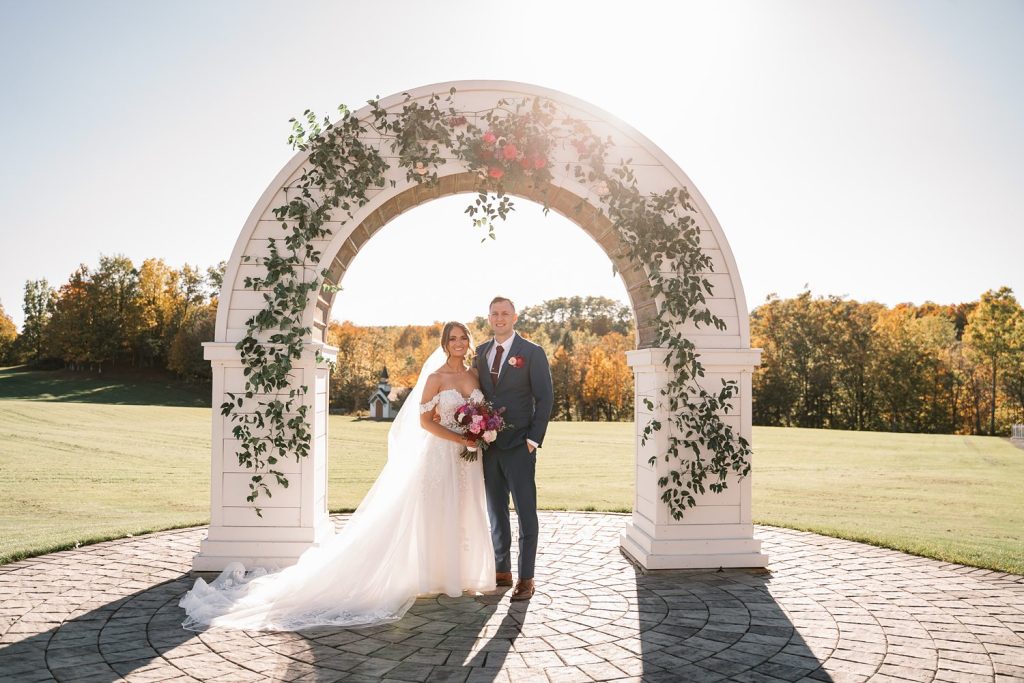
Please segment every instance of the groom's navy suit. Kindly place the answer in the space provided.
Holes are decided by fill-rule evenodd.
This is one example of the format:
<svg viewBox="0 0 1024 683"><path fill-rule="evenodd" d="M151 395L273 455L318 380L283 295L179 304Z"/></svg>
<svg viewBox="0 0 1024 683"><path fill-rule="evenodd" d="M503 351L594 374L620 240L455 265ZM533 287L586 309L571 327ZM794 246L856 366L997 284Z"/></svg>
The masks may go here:
<svg viewBox="0 0 1024 683"><path fill-rule="evenodd" d="M553 404L553 388L548 360L542 348L515 334L504 346L498 382L493 382L487 358L495 340L488 341L477 348L475 361L483 394L497 408L505 407L504 420L513 427L503 431L484 453L483 460L486 493L497 572L511 572L511 531L508 501L511 493L519 521L519 541L518 576L520 580L533 578L539 530L535 484L536 451L530 453L526 440L530 439L540 446L543 442ZM509 364L510 357L520 360L515 366Z"/></svg>

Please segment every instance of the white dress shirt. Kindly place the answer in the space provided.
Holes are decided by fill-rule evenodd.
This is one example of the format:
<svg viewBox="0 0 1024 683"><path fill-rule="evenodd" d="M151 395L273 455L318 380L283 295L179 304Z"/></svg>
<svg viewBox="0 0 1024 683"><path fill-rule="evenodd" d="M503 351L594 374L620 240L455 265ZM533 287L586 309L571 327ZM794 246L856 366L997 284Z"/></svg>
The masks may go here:
<svg viewBox="0 0 1024 683"><path fill-rule="evenodd" d="M509 353L511 346L515 339L518 333L513 330L512 335L508 337L505 341L500 343L502 347L502 361L498 369L499 377L504 371L509 357ZM498 343L496 339L492 337L492 343L487 352L486 359L486 368L488 372L493 365ZM531 439L526 438L527 443L535 450L539 447L537 443Z"/></svg>

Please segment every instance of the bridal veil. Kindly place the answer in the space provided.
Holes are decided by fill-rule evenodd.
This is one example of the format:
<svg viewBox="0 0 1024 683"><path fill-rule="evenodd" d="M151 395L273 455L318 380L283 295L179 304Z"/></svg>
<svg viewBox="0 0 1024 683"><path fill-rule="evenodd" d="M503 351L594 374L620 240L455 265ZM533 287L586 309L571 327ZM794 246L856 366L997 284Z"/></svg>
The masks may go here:
<svg viewBox="0 0 1024 683"><path fill-rule="evenodd" d="M419 424L423 391L428 376L445 362L445 352L439 347L425 362L418 379L388 433L388 458L384 469L343 530L319 546L306 550L294 565L273 573L232 563L209 585L201 577L179 603L188 615L182 626L192 631L221 626L251 630L294 630L321 625L352 627L380 624L400 619L423 590L419 568L429 540L424 531L424 515L434 493L424 489L428 468L438 465L426 453L431 448L427 433Z"/></svg>

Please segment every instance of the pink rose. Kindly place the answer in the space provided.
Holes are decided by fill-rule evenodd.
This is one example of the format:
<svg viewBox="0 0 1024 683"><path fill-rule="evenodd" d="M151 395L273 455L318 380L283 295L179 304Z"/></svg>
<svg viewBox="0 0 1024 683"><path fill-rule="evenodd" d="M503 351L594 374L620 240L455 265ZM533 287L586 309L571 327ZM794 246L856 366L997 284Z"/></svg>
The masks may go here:
<svg viewBox="0 0 1024 683"><path fill-rule="evenodd" d="M504 170L498 167L490 167L488 173L489 177L496 179L501 179L504 174Z"/></svg>
<svg viewBox="0 0 1024 683"><path fill-rule="evenodd" d="M515 145L510 143L504 146L502 152L504 159L508 160L512 160L516 158L518 151Z"/></svg>
<svg viewBox="0 0 1024 683"><path fill-rule="evenodd" d="M488 443L491 443L495 441L497 434L497 432L493 430L488 430L483 435L483 440Z"/></svg>
<svg viewBox="0 0 1024 683"><path fill-rule="evenodd" d="M534 161L534 168L539 169L546 167L546 159L543 157L537 157Z"/></svg>
<svg viewBox="0 0 1024 683"><path fill-rule="evenodd" d="M487 144L493 144L497 139L495 135L491 132L486 132L482 137L483 142Z"/></svg>

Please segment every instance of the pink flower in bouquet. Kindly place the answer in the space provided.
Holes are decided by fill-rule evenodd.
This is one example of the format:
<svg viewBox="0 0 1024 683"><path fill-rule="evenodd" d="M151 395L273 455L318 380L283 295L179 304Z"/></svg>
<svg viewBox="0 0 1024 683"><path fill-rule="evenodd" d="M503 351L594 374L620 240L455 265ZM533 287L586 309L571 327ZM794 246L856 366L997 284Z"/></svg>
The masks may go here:
<svg viewBox="0 0 1024 683"><path fill-rule="evenodd" d="M518 151L515 145L510 143L505 145L502 150L502 153L505 160L513 160L517 157Z"/></svg>
<svg viewBox="0 0 1024 683"><path fill-rule="evenodd" d="M490 167L488 171L488 176L494 179L501 179L504 174L504 170L498 167Z"/></svg>
<svg viewBox="0 0 1024 683"><path fill-rule="evenodd" d="M546 165L546 160L543 156L539 156L534 159L534 169L543 169Z"/></svg>
<svg viewBox="0 0 1024 683"><path fill-rule="evenodd" d="M497 139L495 135L491 132L486 132L482 137L483 142L487 144L493 144Z"/></svg>
<svg viewBox="0 0 1024 683"><path fill-rule="evenodd" d="M489 445L495 441L498 433L512 426L505 423L503 416L504 408L495 409L493 405L485 401L472 402L468 401L455 410L455 420L464 430L463 434L475 443L468 445L461 455L463 459L471 462L476 460L479 451L485 450Z"/></svg>

